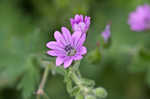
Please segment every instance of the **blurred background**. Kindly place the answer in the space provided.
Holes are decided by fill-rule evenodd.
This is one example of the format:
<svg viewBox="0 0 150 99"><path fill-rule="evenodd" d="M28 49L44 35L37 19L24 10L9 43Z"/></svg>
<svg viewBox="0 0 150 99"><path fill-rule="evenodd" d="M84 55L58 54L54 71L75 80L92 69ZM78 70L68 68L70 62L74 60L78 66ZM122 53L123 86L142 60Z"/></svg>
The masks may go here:
<svg viewBox="0 0 150 99"><path fill-rule="evenodd" d="M108 95L107 99L150 99L150 31L142 32L135 32L131 31L127 23L129 13L135 10L137 6L145 3L150 4L150 0L0 0L0 99L35 99L35 93L38 87L43 71L43 70L35 59L35 57L40 57L40 55L45 53L48 50L45 45L49 40L54 40L53 36L54 30L60 30L61 26L66 26L71 30L69 19L76 14L80 14L87 15L91 17L91 25L88 34L87 40L85 44L89 52L96 48L96 43L98 40L102 41L102 38L100 34L104 29L106 24L110 22L112 23L111 28L112 33L111 44L108 49L101 49L102 59L94 63L89 63L87 58L85 57L82 61L80 68L81 73L84 77L95 80L96 86L100 86L104 87L108 91ZM63 76L49 74L47 82L45 86L45 90L48 95L52 99L73 99L67 92L65 86ZM100 46L101 48L101 41Z"/></svg>

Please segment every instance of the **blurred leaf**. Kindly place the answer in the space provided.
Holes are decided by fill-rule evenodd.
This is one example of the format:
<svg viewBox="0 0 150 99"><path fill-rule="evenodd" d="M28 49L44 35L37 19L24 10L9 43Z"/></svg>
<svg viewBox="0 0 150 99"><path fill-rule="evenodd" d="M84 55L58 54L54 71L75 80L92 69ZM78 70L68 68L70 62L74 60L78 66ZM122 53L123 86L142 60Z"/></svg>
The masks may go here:
<svg viewBox="0 0 150 99"><path fill-rule="evenodd" d="M75 96L80 93L80 88L78 87L74 87L72 91L72 95Z"/></svg>
<svg viewBox="0 0 150 99"><path fill-rule="evenodd" d="M146 61L150 61L150 49L145 48L141 48L139 54L142 59Z"/></svg>
<svg viewBox="0 0 150 99"><path fill-rule="evenodd" d="M93 50L88 54L87 59L88 61L94 64L99 63L101 60L101 56L102 58L100 51L100 50L101 49L97 48Z"/></svg>
<svg viewBox="0 0 150 99"><path fill-rule="evenodd" d="M139 51L134 55L133 56L131 63L129 67L129 70L133 72L146 72L146 71L150 65L150 61L147 61L147 55L143 54L145 53L140 51L140 54ZM146 58L146 59L145 60L145 58Z"/></svg>
<svg viewBox="0 0 150 99"><path fill-rule="evenodd" d="M84 96L81 94L77 94L75 97L75 99L84 99Z"/></svg>
<svg viewBox="0 0 150 99"><path fill-rule="evenodd" d="M146 80L149 86L150 86L150 66L147 70L146 76Z"/></svg>
<svg viewBox="0 0 150 99"><path fill-rule="evenodd" d="M36 67L33 59L29 57L29 58L26 65L26 70L23 77L20 82L18 86L18 88L22 90L22 95L24 99L30 99L30 97L34 94L35 94L37 86L38 81L39 83L40 74L37 68L37 65Z"/></svg>
<svg viewBox="0 0 150 99"><path fill-rule="evenodd" d="M81 81L83 85L88 86L93 88L95 86L95 82L92 80L86 78L82 78Z"/></svg>
<svg viewBox="0 0 150 99"><path fill-rule="evenodd" d="M58 74L64 75L65 73L65 69L62 67L56 67L55 69L57 73L60 73Z"/></svg>

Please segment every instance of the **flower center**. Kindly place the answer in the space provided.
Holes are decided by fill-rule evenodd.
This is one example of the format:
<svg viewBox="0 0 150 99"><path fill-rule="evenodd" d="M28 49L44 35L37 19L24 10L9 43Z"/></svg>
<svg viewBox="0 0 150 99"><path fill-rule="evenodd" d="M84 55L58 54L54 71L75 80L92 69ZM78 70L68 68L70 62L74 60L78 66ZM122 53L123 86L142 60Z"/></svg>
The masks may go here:
<svg viewBox="0 0 150 99"><path fill-rule="evenodd" d="M67 52L67 56L74 56L76 54L76 50L71 46L71 44L65 46L65 51Z"/></svg>

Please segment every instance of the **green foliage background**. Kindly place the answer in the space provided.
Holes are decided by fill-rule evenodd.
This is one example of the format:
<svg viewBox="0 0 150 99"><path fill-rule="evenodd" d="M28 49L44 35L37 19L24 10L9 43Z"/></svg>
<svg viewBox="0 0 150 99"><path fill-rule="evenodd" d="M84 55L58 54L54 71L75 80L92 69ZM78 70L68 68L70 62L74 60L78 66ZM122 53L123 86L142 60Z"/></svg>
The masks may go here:
<svg viewBox="0 0 150 99"><path fill-rule="evenodd" d="M112 40L111 45L109 48L102 51L102 59L98 62L94 64L88 62L87 58L84 58L79 69L84 77L95 80L97 86L103 86L108 91L108 95L107 99L150 99L150 35L150 31L142 32L132 32L129 27L127 23L128 15L131 11L135 10L136 6L146 3L150 3L150 0L0 0L0 99L35 99L35 93L37 89L40 82L41 76L43 72L43 68L40 67L38 61L36 61L41 55L45 53L47 49L45 45L47 41L54 40L53 36L54 30L60 30L60 26L66 26L72 30L68 19L78 13L86 15L91 16L91 26L89 30L86 45L89 52L96 48L96 43L99 38L101 42L102 40L100 34L103 30L106 24L111 21L113 26L111 27L112 33ZM48 80L45 87L47 95L52 99L72 99L67 93L65 86L63 77L59 75L55 75L49 74Z"/></svg>

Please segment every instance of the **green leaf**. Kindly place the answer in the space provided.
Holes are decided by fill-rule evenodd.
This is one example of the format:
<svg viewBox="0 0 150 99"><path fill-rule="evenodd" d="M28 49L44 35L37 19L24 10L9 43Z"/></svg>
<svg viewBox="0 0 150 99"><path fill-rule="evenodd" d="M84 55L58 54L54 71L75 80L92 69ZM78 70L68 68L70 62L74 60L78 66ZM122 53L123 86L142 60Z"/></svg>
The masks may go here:
<svg viewBox="0 0 150 99"><path fill-rule="evenodd" d="M147 61L147 58L145 61L145 56L141 56L142 53L140 52L141 53L136 53L133 57L131 63L129 67L130 72L145 72L150 65L150 61Z"/></svg>
<svg viewBox="0 0 150 99"><path fill-rule="evenodd" d="M146 80L149 86L150 86L150 68L148 68L146 76Z"/></svg>
<svg viewBox="0 0 150 99"><path fill-rule="evenodd" d="M96 49L92 51L88 54L87 59L88 61L94 64L97 63L99 63L101 59L101 54L99 48L96 48Z"/></svg>
<svg viewBox="0 0 150 99"><path fill-rule="evenodd" d="M150 49L146 48L141 48L139 52L140 58L144 59L146 61L150 61Z"/></svg>
<svg viewBox="0 0 150 99"><path fill-rule="evenodd" d="M30 99L31 96L36 92L36 88L37 84L39 81L40 74L38 70L38 65L37 67L33 66L36 64L34 64L34 60L29 58L27 62L26 68L27 67L23 77L20 82L18 86L18 88L22 90L22 93L23 99Z"/></svg>
<svg viewBox="0 0 150 99"><path fill-rule="evenodd" d="M4 57L0 59L0 64L1 62L0 67L0 87L11 86L9 85L14 85L17 80L18 80L25 70L25 68L23 64L25 64L25 62L24 62L22 57L18 56L13 55L15 54L9 53L8 52L9 56L8 58L8 56L4 56Z"/></svg>

